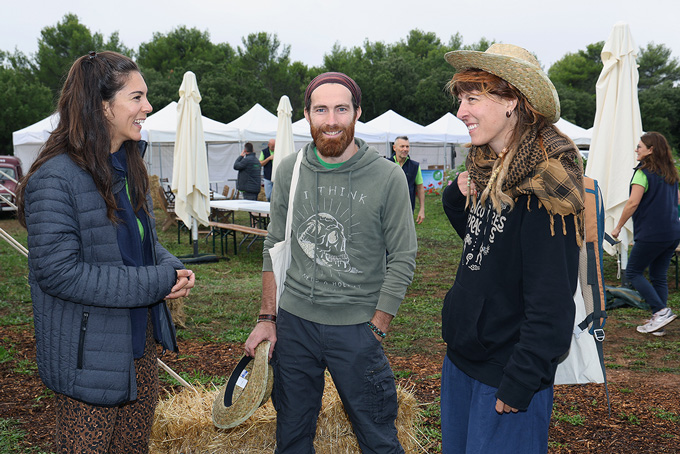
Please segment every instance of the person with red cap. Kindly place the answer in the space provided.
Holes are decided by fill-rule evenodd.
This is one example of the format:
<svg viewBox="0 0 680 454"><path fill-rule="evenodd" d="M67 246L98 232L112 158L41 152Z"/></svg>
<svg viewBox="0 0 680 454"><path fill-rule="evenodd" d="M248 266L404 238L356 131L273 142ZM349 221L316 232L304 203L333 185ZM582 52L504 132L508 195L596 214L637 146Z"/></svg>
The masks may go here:
<svg viewBox="0 0 680 454"><path fill-rule="evenodd" d="M398 407L395 380L381 343L413 277L417 245L412 211L404 201L409 195L406 177L401 169L380 156L377 150L354 136L354 127L361 113L361 90L354 80L342 73L332 72L318 75L305 91L305 116L310 124L313 142L303 147L295 195L290 199L291 178L298 155L285 157L277 170L271 202L271 220L264 246L262 302L258 322L245 344L246 355L254 356L255 347L265 340L270 340L274 378L273 401L277 414L276 453L312 453L317 420L323 395L325 368L330 372L352 425L362 452L403 453L395 425ZM276 285L269 249L286 237L286 213L292 203L291 262L280 299L276 302Z"/></svg>

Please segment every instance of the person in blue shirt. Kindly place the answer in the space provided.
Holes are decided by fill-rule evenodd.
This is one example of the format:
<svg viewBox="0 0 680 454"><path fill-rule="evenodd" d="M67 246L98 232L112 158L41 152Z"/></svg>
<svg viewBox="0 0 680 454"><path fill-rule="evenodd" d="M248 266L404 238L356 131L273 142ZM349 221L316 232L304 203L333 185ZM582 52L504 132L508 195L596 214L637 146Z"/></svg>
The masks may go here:
<svg viewBox="0 0 680 454"><path fill-rule="evenodd" d="M658 336L665 334L664 327L673 321L677 316L667 305L668 292L667 273L671 259L680 241L680 221L678 217L678 184L679 178L668 142L664 136L657 132L648 132L642 136L635 150L638 163L630 184L630 195L617 225L612 232L612 236L617 238L626 222L632 217L634 229L634 245L631 251L626 271L626 276L650 307L652 312L652 318L636 328L639 333L650 333ZM649 282L644 275L645 269L649 269Z"/></svg>

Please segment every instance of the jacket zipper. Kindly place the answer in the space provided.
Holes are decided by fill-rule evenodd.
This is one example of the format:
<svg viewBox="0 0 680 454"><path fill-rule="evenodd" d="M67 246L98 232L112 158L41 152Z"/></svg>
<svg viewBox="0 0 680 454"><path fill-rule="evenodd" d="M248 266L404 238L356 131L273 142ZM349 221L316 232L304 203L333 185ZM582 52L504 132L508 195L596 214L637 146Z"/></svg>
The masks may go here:
<svg viewBox="0 0 680 454"><path fill-rule="evenodd" d="M82 317L80 330L79 337L78 352L77 365L77 369L82 369L83 355L84 344L84 340L87 329L87 325L89 316L89 312L83 312Z"/></svg>

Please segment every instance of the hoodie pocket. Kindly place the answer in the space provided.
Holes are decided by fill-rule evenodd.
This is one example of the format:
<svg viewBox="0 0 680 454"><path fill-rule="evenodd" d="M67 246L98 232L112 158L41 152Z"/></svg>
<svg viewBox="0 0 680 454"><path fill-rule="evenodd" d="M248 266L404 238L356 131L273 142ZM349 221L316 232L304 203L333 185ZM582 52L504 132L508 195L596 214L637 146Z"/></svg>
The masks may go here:
<svg viewBox="0 0 680 454"><path fill-rule="evenodd" d="M456 281L453 286L446 295L442 311L442 330L443 338L447 345L458 354L469 359L479 361L487 358L487 347L484 343L482 334L485 323L484 309L486 300L467 290Z"/></svg>
<svg viewBox="0 0 680 454"><path fill-rule="evenodd" d="M83 357L84 344L85 336L87 331L87 327L89 316L89 312L83 312L81 319L81 323L79 331L78 353L77 360L77 369L82 369Z"/></svg>

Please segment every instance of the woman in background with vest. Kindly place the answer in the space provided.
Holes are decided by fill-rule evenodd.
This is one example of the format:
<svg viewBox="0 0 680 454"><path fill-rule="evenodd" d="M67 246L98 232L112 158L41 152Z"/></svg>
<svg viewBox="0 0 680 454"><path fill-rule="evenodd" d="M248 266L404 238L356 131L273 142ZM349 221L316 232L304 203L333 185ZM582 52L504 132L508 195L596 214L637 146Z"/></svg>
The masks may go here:
<svg viewBox="0 0 680 454"><path fill-rule="evenodd" d="M630 254L626 272L626 277L649 305L653 314L651 319L636 329L641 333L651 333L658 336L665 334L664 327L673 321L677 316L667 306L668 291L667 274L671 259L680 241L680 221L678 217L678 173L675 167L670 147L665 137L657 132L648 132L642 136L635 150L636 158L639 162L630 184L630 195L619 221L611 235L617 239L622 228L632 215L633 220L634 234L634 244ZM643 273L649 268L649 282Z"/></svg>
<svg viewBox="0 0 680 454"><path fill-rule="evenodd" d="M156 341L165 349L177 351L174 326L164 299L186 297L194 284L194 274L159 244L156 233L147 172L143 158L146 143L141 140L141 126L152 108L147 99L147 87L137 65L126 56L113 52L91 52L74 62L66 78L58 104L59 123L51 134L18 191L18 219L28 229L29 273L34 320L38 371L44 384L56 393L56 452L61 453L146 453L159 391Z"/></svg>

